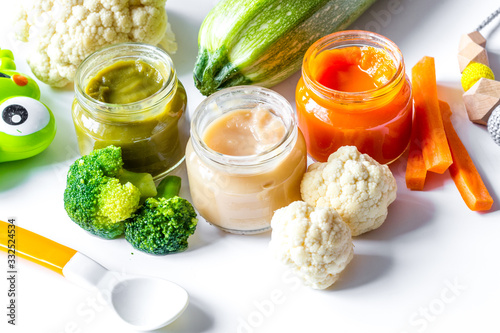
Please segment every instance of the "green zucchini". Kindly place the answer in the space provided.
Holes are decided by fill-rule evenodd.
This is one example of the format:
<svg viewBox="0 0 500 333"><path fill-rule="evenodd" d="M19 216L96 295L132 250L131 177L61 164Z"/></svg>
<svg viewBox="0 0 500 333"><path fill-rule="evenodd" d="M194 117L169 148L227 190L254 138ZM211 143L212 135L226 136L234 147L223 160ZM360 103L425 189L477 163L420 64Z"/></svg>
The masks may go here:
<svg viewBox="0 0 500 333"><path fill-rule="evenodd" d="M202 94L207 95L226 87L238 85L253 84L269 87L281 82L300 68L303 56L312 43L327 34L344 29L365 11L376 0L221 0L208 14L201 25L198 41L199 51L194 70L195 84Z"/></svg>

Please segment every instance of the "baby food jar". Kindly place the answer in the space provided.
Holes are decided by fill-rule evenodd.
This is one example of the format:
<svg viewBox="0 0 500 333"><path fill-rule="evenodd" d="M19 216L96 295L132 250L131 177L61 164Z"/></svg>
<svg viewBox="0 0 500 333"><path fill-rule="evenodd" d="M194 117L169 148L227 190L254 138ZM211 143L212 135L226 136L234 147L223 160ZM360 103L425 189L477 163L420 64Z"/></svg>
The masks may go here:
<svg viewBox="0 0 500 333"><path fill-rule="evenodd" d="M178 79L171 59L166 52L154 46L140 43L122 43L103 48L87 57L78 68L75 79L75 98L72 109L72 114L80 152L83 156L93 150L112 145L121 147L124 164L124 168L131 171L151 173L155 180L159 180L179 165L184 159L184 152L189 134L189 123L186 117L187 96L183 86ZM96 86L93 93L118 95L118 100L128 100L124 103L112 103L93 98L89 92L91 84ZM154 75L158 76L158 90L152 91L150 82L141 82L141 80L149 80ZM116 81L117 91L113 91L113 86L98 86L107 84L111 79ZM130 65L129 72L116 72L123 69L123 64ZM127 97L138 95L140 100L131 99Z"/></svg>
<svg viewBox="0 0 500 333"><path fill-rule="evenodd" d="M274 211L300 199L300 183L307 166L307 155L305 141L296 124L292 107L282 96L271 90L254 86L241 86L222 90L205 99L198 107L193 117L191 127L191 136L186 149L186 160L190 189L194 206L207 221L227 232L244 234L264 232L270 228L270 222ZM219 146L215 150L211 148L219 138L223 145L229 142L231 151L219 152ZM254 151L248 150L248 145L260 147ZM240 130L246 131L244 135Z"/></svg>
<svg viewBox="0 0 500 333"><path fill-rule="evenodd" d="M353 145L361 152L369 155L381 163L390 163L402 155L409 143L412 123L412 96L410 82L405 73L405 66L401 52L393 42L383 36L365 31L343 31L323 37L311 46L306 53L303 61L302 74L296 89L296 102L299 127L304 134L309 154L318 161L326 161L331 153L335 152L340 146ZM317 73L328 74L321 66L325 66L324 58L333 50L341 60L336 59L331 61L353 61L355 53L342 55L342 51L361 50L366 47L375 49L373 57L358 66L365 66L358 75L372 75L377 71L382 71L382 75L390 73L387 81L377 87L367 90L361 86L359 91L353 91L359 83L359 77L348 74L340 78L348 84L351 91L342 91L333 89L319 82ZM367 64L375 66L374 68L366 68Z"/></svg>

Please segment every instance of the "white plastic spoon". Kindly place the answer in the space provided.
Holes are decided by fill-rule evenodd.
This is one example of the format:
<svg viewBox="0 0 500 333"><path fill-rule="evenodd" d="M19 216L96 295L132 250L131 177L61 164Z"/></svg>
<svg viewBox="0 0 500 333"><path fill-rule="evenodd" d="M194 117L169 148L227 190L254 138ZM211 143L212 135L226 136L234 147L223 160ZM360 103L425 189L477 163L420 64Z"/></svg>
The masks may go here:
<svg viewBox="0 0 500 333"><path fill-rule="evenodd" d="M187 292L181 287L174 283L160 278L126 275L108 270L90 258L70 248L20 227L15 226L15 239L23 240L15 243L15 251L17 256L22 257L48 268L64 276L71 281L87 289L99 291L122 320L137 330L153 330L167 325L179 317L187 307L189 300ZM9 238L12 249L12 240L8 236L9 224L0 220L0 248L5 251L9 251Z"/></svg>

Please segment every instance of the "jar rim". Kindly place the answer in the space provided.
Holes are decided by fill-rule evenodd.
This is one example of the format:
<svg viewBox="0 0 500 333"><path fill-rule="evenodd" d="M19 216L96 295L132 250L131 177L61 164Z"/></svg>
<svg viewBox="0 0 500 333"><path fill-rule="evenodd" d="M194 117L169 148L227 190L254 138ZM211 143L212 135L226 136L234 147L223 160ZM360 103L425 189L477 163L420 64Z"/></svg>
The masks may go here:
<svg viewBox="0 0 500 333"><path fill-rule="evenodd" d="M311 45L304 56L302 64L302 76L306 85L316 93L326 99L334 99L353 102L353 103L360 102L361 103L386 96L393 93L394 88L405 78L405 67L402 53L396 44L386 37L373 32L361 30L347 30L333 33L321 38ZM364 91L354 92L349 92L332 89L321 84L310 75L309 66L310 61L318 54L324 50L331 49L342 48L347 46L373 46L382 48L388 52L395 62L396 67L396 71L389 81L385 83L380 87Z"/></svg>
<svg viewBox="0 0 500 333"><path fill-rule="evenodd" d="M280 158L292 149L297 139L298 133L297 125L293 109L290 103L284 97L273 90L257 86L236 86L223 89L211 95L199 104L194 113L191 123L191 136L194 149L199 156L219 166L233 166L238 167L239 172L243 169L253 169L274 161ZM240 156L234 155L227 155L216 151L207 146L201 137L204 133L200 133L200 127L203 120L202 117L211 111L213 102L217 105L217 100L225 98L241 98L242 100L247 97L253 97L267 100L268 98L275 104L279 106L279 109L269 108L273 111L277 113L285 127L285 134L281 140L271 147L262 152L256 154ZM218 116L208 123L203 130L217 118L229 112L244 109L244 107L236 107L221 112ZM264 104L259 102L257 105Z"/></svg>
<svg viewBox="0 0 500 333"><path fill-rule="evenodd" d="M88 110L96 111L105 114L111 114L115 117L119 116L128 117L131 115L146 112L161 103L164 103L165 98L172 97L176 87L177 77L173 62L171 58L166 51L156 46L148 44L136 42L128 42L110 45L102 48L92 53L84 59L82 63L77 68L75 76L75 95L77 99L81 104L85 105ZM164 77L164 81L162 87L157 91L151 95L138 101L124 104L108 103L97 100L89 96L85 91L84 81L91 73L96 74L107 66L120 60L135 57L139 59L149 58L153 60L158 60L165 64L166 71L160 71ZM128 112L118 113L112 111L118 108L124 109ZM163 75L168 73L168 78ZM111 54L115 55L110 57Z"/></svg>

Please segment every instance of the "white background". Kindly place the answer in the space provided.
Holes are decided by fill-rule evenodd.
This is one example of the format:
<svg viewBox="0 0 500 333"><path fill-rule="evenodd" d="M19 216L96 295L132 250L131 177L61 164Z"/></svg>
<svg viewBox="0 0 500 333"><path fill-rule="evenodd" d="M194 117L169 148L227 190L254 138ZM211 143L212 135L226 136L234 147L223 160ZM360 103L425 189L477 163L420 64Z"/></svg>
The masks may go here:
<svg viewBox="0 0 500 333"><path fill-rule="evenodd" d="M160 332L192 333L201 332L382 332L386 333L441 332L500 332L500 211L500 148L490 138L485 128L468 122L462 102L456 51L460 36L471 31L499 5L497 0L380 0L352 26L382 33L399 45L406 59L407 71L424 55L435 56L440 98L449 102L454 113L452 121L496 202L488 214L473 213L466 207L448 174L430 175L424 192L410 192L404 185L405 157L391 166L399 186L397 200L390 206L388 219L381 228L355 239L355 257L338 282L328 290L316 291L300 285L290 273L271 257L268 251L269 233L256 236L237 236L224 233L201 220L186 252L168 256L150 256L133 249L124 239L108 241L91 236L68 219L63 207L63 193L67 168L78 156L70 111L73 95L72 88L56 90L40 83L43 102L50 106L56 117L58 132L52 145L40 155L26 160L0 164L0 220L15 217L19 225L83 252L110 269L167 278L185 287L191 295L191 303L183 316ZM95 296L73 285L57 274L24 260L18 259L17 327L7 326L7 303L6 254L0 253L0 332L132 332L108 310L94 304ZM188 90L190 111L194 110L203 98L193 86L192 70L197 50L197 32L203 18L216 1L200 0L170 0L166 6L173 29L177 36L180 50L173 57L179 77ZM30 74L20 43L14 41L6 19L17 1L2 0L2 17L0 21L0 48L10 48L15 52L18 71ZM500 26L497 19L485 32L492 69L500 76ZM299 76L295 75L275 88L293 104L295 86ZM188 197L187 182L180 193Z"/></svg>

